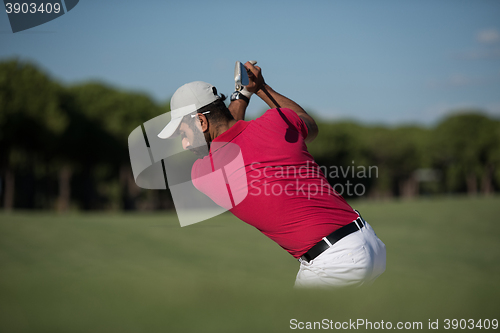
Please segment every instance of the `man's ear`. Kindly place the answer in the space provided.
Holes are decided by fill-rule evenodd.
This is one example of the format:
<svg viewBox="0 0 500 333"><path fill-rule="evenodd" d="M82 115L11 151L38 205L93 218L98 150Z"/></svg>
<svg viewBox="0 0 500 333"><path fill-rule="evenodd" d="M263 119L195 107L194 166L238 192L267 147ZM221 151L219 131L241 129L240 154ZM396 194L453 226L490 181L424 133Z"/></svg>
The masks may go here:
<svg viewBox="0 0 500 333"><path fill-rule="evenodd" d="M205 115L201 113L198 113L198 117L200 122L202 132L206 132L208 130L209 126L208 120L207 119Z"/></svg>

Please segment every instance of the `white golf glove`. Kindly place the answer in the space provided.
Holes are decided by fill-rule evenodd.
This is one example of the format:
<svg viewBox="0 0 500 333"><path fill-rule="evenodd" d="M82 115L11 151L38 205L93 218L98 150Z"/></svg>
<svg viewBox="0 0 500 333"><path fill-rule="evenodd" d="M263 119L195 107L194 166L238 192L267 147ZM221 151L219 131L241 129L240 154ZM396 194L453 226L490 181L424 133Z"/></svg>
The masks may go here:
<svg viewBox="0 0 500 333"><path fill-rule="evenodd" d="M236 91L238 91L243 95L249 99L253 94L253 93L247 90L246 87L246 86L239 85L237 81L236 83ZM254 65L258 62L254 60L251 61L248 61L253 65Z"/></svg>

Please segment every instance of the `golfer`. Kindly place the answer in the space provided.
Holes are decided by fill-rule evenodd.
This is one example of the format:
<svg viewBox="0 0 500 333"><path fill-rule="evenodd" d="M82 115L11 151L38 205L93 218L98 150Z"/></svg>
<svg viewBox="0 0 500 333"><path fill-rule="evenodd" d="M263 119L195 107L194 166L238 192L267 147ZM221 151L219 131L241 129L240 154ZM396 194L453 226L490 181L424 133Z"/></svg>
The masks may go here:
<svg viewBox="0 0 500 333"><path fill-rule="evenodd" d="M249 84L241 91L233 92L229 108L224 103L224 95L219 96L215 87L207 83L199 81L189 83L179 88L171 98L172 120L157 136L164 139L181 134L183 148L193 151L199 156L192 169L193 185L223 207L221 191L232 191L232 197L245 197L238 203L232 200L228 208L236 217L253 226L278 244L301 263L295 282L295 287L331 287L358 286L371 283L385 270L386 256L385 245L377 236L372 228L330 185L305 146L318 135L318 128L313 118L298 104L277 92L265 83L260 67L248 62L244 64L248 72ZM244 167L227 172L224 189L207 183L205 177L214 167L212 156L235 156L230 150L223 150L229 146L238 148L243 160ZM253 93L271 107L257 120L244 121L245 112Z"/></svg>

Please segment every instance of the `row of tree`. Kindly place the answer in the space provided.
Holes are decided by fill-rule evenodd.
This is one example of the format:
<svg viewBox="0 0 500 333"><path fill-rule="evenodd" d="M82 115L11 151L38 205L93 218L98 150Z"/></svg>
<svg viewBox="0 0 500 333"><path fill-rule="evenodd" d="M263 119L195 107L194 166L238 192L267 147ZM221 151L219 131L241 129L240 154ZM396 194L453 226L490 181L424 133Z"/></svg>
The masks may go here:
<svg viewBox="0 0 500 333"><path fill-rule="evenodd" d="M12 60L0 63L0 194L5 209L20 208L55 208L59 210L66 210L73 206L83 209L100 209L113 208L134 209L140 198L148 195L136 186L132 177L127 144L127 137L133 129L144 122L167 111L153 101L145 94L121 91L100 83L94 82L65 87L53 80L33 64ZM146 204L152 200L143 200Z"/></svg>
<svg viewBox="0 0 500 333"><path fill-rule="evenodd" d="M500 121L491 118L476 110L463 110L449 116L433 127L409 126L388 127L380 126L366 126L351 122L320 123L320 139L310 147L310 151L320 165L333 165L346 166L350 165L361 171L370 167L376 167L377 174L372 170L371 174L355 173L345 173L345 177L340 176L338 181L364 184L370 197L392 197L397 196L409 198L419 195L433 194L466 193L473 195L480 193L490 195L500 188Z"/></svg>
<svg viewBox="0 0 500 333"><path fill-rule="evenodd" d="M143 93L122 91L101 83L93 82L69 86L58 83L34 65L16 60L0 62L0 200L4 209L25 208L68 210L72 208L81 209L168 209L173 207L169 191L142 190L136 186L132 176L128 151L127 138L131 131L144 122L169 110L168 103L160 105ZM375 197L401 196L410 197L427 193L467 192L473 194L478 192L493 193L500 185L500 123L477 112L469 112L451 116L432 128L413 126L396 127L368 126L350 122L320 122L320 136L310 146L310 151L327 174L332 185L358 185L357 193L343 192L347 196L356 196L363 189L362 196Z"/></svg>

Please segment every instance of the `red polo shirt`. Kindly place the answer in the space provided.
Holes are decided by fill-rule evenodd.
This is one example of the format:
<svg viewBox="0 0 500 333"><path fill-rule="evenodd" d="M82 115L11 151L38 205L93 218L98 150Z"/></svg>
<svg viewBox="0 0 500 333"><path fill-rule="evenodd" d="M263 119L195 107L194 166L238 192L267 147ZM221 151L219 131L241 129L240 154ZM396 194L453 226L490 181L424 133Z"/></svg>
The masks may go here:
<svg viewBox="0 0 500 333"><path fill-rule="evenodd" d="M305 122L291 109L269 109L263 116L251 121L239 121L225 132L213 140L210 155L194 163L192 171L192 178L194 186L222 206L228 208L235 216L258 229L294 256L298 258L325 236L359 217L342 197L333 190L308 151L304 141L308 132ZM202 181L204 175L218 168L217 164L221 167L231 165L223 171L226 183L220 186ZM224 203L217 202L223 193L229 192L231 200ZM242 162L238 164L230 161L236 161L239 157Z"/></svg>

